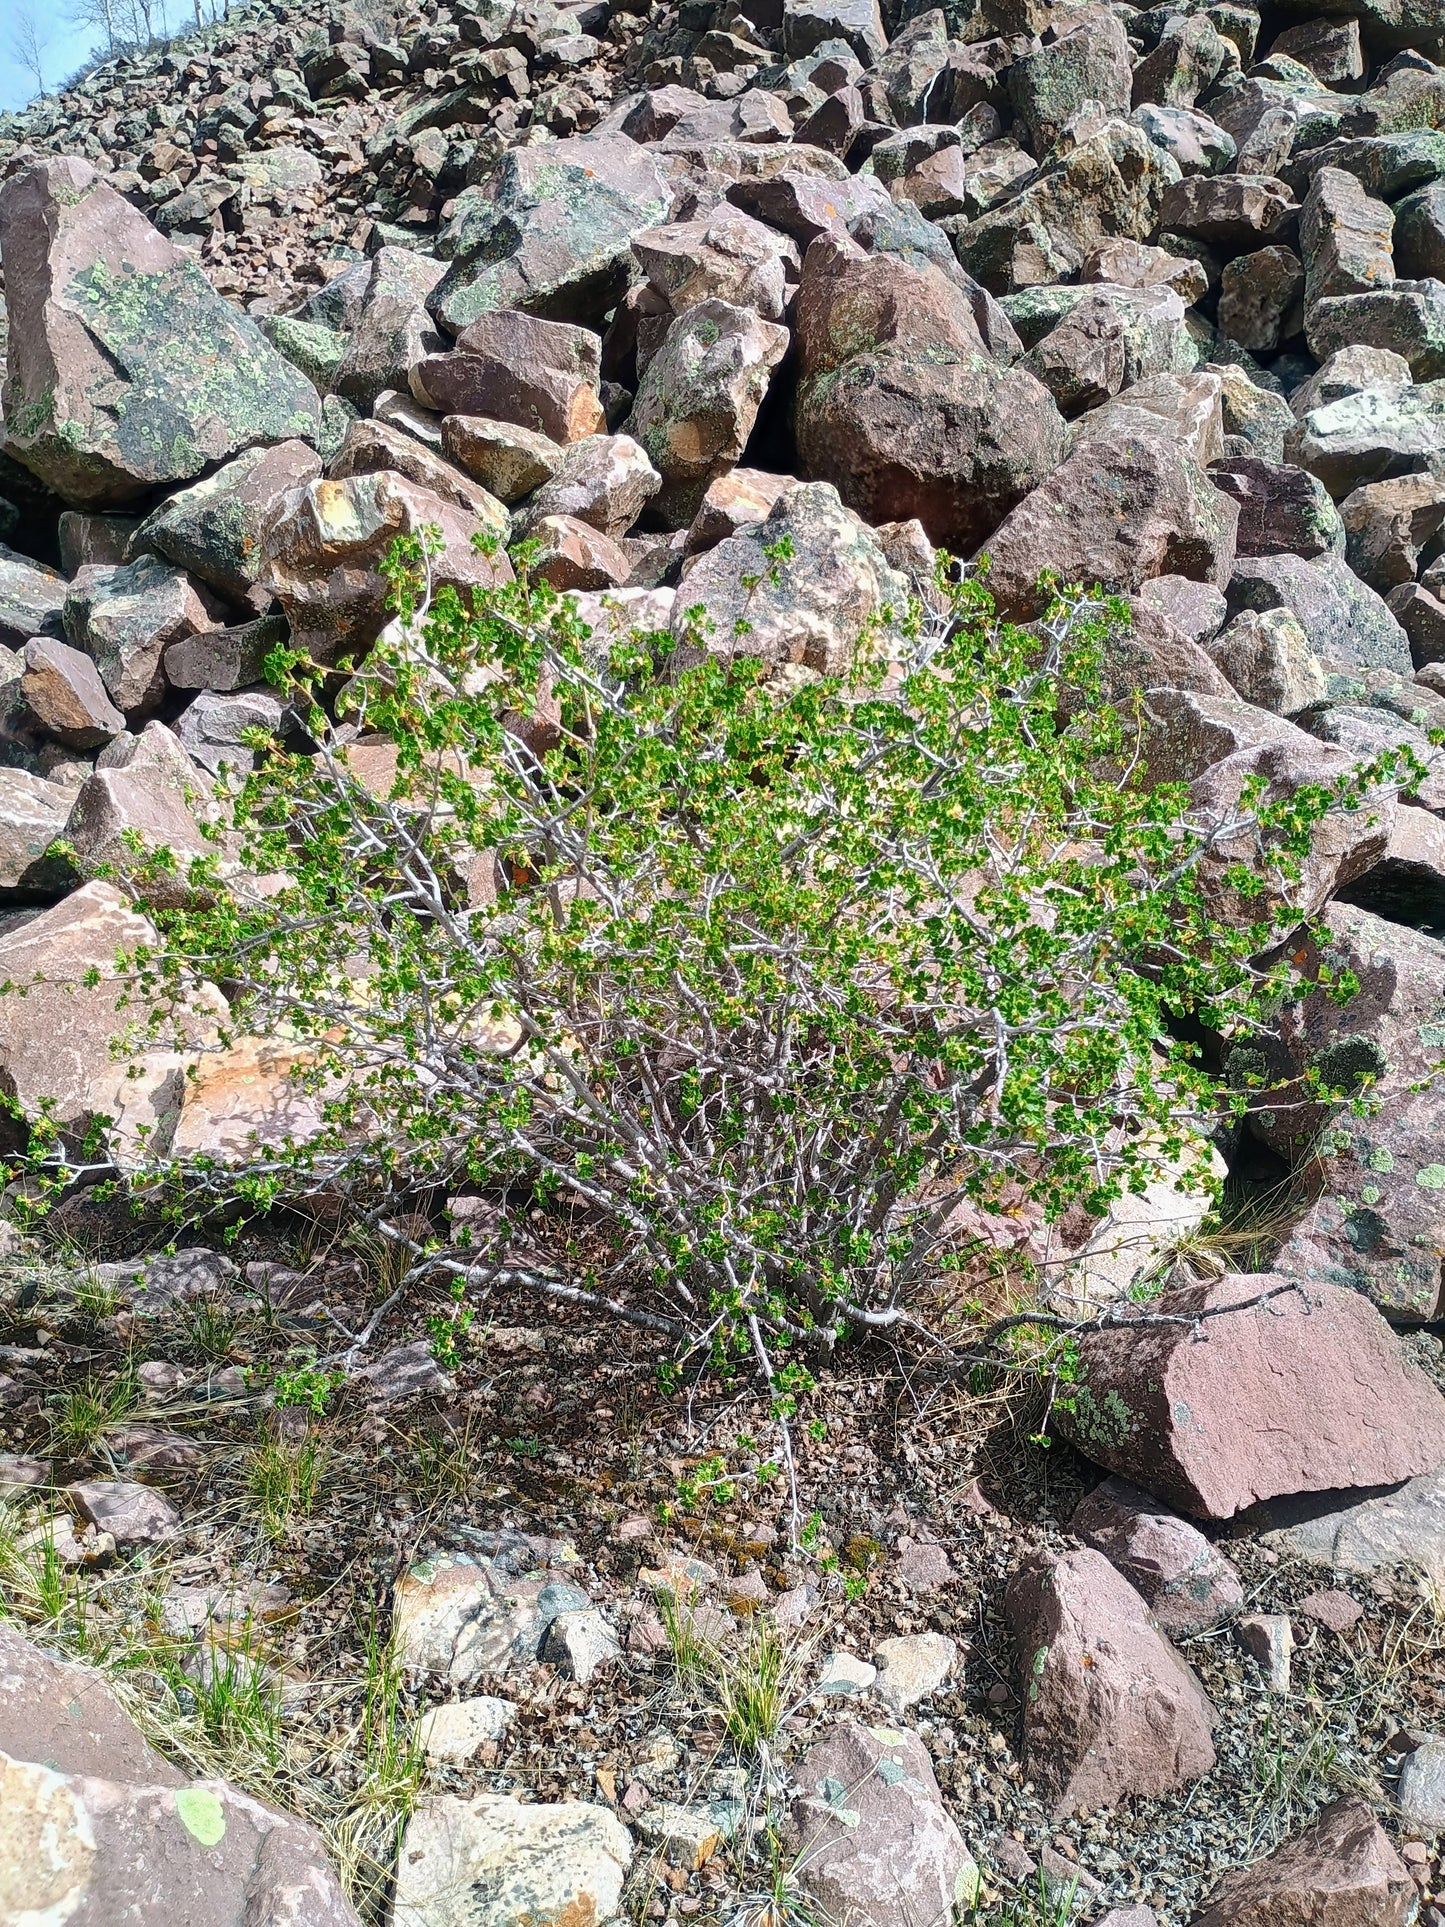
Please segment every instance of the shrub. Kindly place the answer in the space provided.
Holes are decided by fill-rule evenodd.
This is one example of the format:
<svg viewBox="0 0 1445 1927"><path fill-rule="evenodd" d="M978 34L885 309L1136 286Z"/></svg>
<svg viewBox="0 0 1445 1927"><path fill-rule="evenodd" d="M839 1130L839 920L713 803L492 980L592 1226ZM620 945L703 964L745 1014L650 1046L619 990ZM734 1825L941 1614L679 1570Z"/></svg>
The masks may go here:
<svg viewBox="0 0 1445 1927"><path fill-rule="evenodd" d="M1137 725L1098 699L1098 666L1121 607L1065 591L1030 631L999 622L979 582L953 582L942 615L912 610L900 661L861 652L850 683L795 672L770 681L736 639L633 634L604 652L563 599L525 574L465 605L451 589L430 594L424 544L411 541L392 558L397 619L350 688L342 727L327 714L325 672L286 652L271 667L300 703L315 749L271 751L233 801L249 871L272 877L270 893L231 885L208 859L181 909L172 877L150 907L164 942L134 960L154 1039L204 980L222 985L232 1014L215 1048L246 1034L293 1040L326 1122L308 1142L258 1149L244 1168L155 1160L179 1215L237 1195L255 1208L338 1188L379 1222L402 1193L479 1186L503 1202L471 1247L417 1249L418 1271L477 1289L505 1279L616 1313L670 1339L673 1363L754 1364L785 1411L808 1366L851 1332L896 1327L948 1242L957 1206L1014 1196L1096 1212L1179 1157L1201 1157L1195 1124L1213 1119L1220 1096L1192 1038L1248 1030L1284 981L1253 961L1297 921L1287 889L1320 816L1365 803L1379 767L1274 807L1250 798L1262 867L1225 866L1215 849L1227 827L1193 819L1184 790L1135 781ZM394 745L394 772L364 779L357 735ZM1260 914L1246 929L1216 910L1221 887L1252 894Z"/></svg>

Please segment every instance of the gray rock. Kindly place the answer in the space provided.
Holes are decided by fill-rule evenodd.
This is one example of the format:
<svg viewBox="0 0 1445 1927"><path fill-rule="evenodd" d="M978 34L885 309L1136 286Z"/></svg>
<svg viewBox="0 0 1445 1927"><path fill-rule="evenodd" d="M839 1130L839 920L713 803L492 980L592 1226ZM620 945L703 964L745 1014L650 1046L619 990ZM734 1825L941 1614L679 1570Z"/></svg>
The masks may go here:
<svg viewBox="0 0 1445 1927"><path fill-rule="evenodd" d="M423 1716L418 1729L419 1738L429 1760L462 1766L473 1759L482 1747L499 1743L515 1720L517 1709L515 1702L495 1696L480 1696L435 1707Z"/></svg>
<svg viewBox="0 0 1445 1927"><path fill-rule="evenodd" d="M620 1656L621 1646L616 1633L600 1611L592 1608L557 1612L549 1622L540 1648L541 1656L557 1666L564 1675L585 1685L600 1670Z"/></svg>
<svg viewBox="0 0 1445 1927"><path fill-rule="evenodd" d="M288 708L278 695L266 688L243 688L228 692L203 691L182 713L176 722L176 734L194 764L215 777L225 768L241 775L254 768L257 753L243 740L249 731L258 729L278 738L282 733Z"/></svg>
<svg viewBox="0 0 1445 1927"><path fill-rule="evenodd" d="M536 1658L547 1627L558 1614L587 1612L588 1597L557 1570L540 1563L528 1542L506 1535L495 1553L479 1556L462 1553L440 1554L411 1568L397 1583L392 1607L402 1664L419 1672L435 1672L462 1684L485 1672L501 1672Z"/></svg>
<svg viewBox="0 0 1445 1927"><path fill-rule="evenodd" d="M1280 607L1293 615L1305 631L1318 658L1328 667L1388 670L1407 677L1414 672L1407 636L1380 596L1356 577L1342 556L1330 553L1310 559L1284 554L1242 559L1236 566L1226 590L1231 616L1248 609L1261 612Z"/></svg>
<svg viewBox="0 0 1445 1927"><path fill-rule="evenodd" d="M1319 476L1337 502L1360 485L1427 466L1433 460L1445 459L1445 380L1410 388L1393 384L1368 387L1305 411L1287 451L1290 458Z"/></svg>
<svg viewBox="0 0 1445 1927"><path fill-rule="evenodd" d="M74 870L66 859L48 854L51 845L62 835L73 799L72 792L19 769L0 767L0 901L42 901L62 894L74 881Z"/></svg>
<svg viewBox="0 0 1445 1927"><path fill-rule="evenodd" d="M82 568L69 589L63 610L67 640L94 661L112 701L130 722L143 719L158 709L166 691L162 660L171 643L219 625L197 587L184 572L152 555L142 555L129 565L93 565Z"/></svg>
<svg viewBox="0 0 1445 1927"><path fill-rule="evenodd" d="M1364 1577L1403 1564L1430 1564L1445 1557L1445 1469L1419 1475L1400 1485L1371 1491L1332 1490L1272 1500L1253 1517L1266 1546L1316 1566Z"/></svg>
<svg viewBox="0 0 1445 1927"><path fill-rule="evenodd" d="M1249 1614L1236 1621L1235 1633L1240 1642L1259 1664L1271 1692L1288 1693L1291 1679L1291 1658L1295 1643L1289 1616L1277 1614Z"/></svg>
<svg viewBox="0 0 1445 1927"><path fill-rule="evenodd" d="M878 1672L876 1690L895 1713L902 1714L919 1701L931 1696L947 1679L957 1660L957 1646L953 1640L935 1631L893 1637L880 1642L874 1657Z"/></svg>
<svg viewBox="0 0 1445 1927"><path fill-rule="evenodd" d="M1407 1756L1400 1771L1396 1802L1405 1825L1430 1839L1445 1831L1445 1739L1430 1734Z"/></svg>
<svg viewBox="0 0 1445 1927"><path fill-rule="evenodd" d="M20 650L34 636L58 637L62 632L62 614L67 588L64 577L0 544L0 646Z"/></svg>
<svg viewBox="0 0 1445 1927"><path fill-rule="evenodd" d="M330 384L334 392L368 411L383 390L405 388L409 369L428 354L440 352L444 344L424 305L446 271L445 264L425 255L390 246L379 249L373 258L365 295Z"/></svg>
<svg viewBox="0 0 1445 1927"><path fill-rule="evenodd" d="M162 1494L140 1484L127 1481L89 1481L65 1487L65 1494L73 1503L81 1517L101 1531L109 1533L121 1551L160 1544L173 1537L180 1524L180 1514Z"/></svg>
<svg viewBox="0 0 1445 1927"><path fill-rule="evenodd" d="M442 422L442 448L448 459L457 464L506 505L517 501L553 478L560 464L561 451L548 436L528 428L484 417L450 414Z"/></svg>
<svg viewBox="0 0 1445 1927"><path fill-rule="evenodd" d="M1284 717L1291 717L1324 699L1328 685L1326 674L1301 623L1283 608L1263 612L1243 611L1209 644L1209 654L1244 701Z"/></svg>
<svg viewBox="0 0 1445 1927"><path fill-rule="evenodd" d="M561 451L552 473L517 512L520 533L529 533L546 516L569 516L618 541L626 535L662 486L662 478L639 443L628 435L598 435L574 442Z"/></svg>
<svg viewBox="0 0 1445 1927"><path fill-rule="evenodd" d="M481 1794L469 1801L441 1795L423 1800L407 1823L399 1851L392 1919L395 1927L536 1927L540 1922L609 1922L619 1914L623 1884L633 1853L628 1829L607 1808L578 1802L526 1804L501 1795Z"/></svg>

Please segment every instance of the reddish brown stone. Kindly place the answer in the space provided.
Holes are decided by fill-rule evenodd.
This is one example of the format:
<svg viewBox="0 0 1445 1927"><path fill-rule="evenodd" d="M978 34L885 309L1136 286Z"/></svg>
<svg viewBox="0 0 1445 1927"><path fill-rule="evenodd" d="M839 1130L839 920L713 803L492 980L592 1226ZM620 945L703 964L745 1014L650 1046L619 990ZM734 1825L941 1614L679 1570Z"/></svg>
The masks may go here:
<svg viewBox="0 0 1445 1927"><path fill-rule="evenodd" d="M1193 1927L1407 1927L1417 1911L1415 1886L1406 1867L1368 1807L1353 1796L1332 1804L1310 1830L1288 1841L1261 1862L1228 1874L1216 1889L1207 1907L1195 1916Z"/></svg>

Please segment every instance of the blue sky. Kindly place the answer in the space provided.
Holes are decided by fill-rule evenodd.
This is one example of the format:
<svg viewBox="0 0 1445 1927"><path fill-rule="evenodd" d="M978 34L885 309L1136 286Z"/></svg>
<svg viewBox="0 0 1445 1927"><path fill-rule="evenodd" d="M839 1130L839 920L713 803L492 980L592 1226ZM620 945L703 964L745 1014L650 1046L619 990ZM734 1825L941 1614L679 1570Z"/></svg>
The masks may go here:
<svg viewBox="0 0 1445 1927"><path fill-rule="evenodd" d="M76 27L60 18L57 0L40 0L38 13L53 22L44 52L47 84L53 87L73 73L87 55L94 37L93 29ZM33 79L20 66L14 57L11 44L14 18L18 11L16 0L0 0L0 111L22 107L34 92Z"/></svg>

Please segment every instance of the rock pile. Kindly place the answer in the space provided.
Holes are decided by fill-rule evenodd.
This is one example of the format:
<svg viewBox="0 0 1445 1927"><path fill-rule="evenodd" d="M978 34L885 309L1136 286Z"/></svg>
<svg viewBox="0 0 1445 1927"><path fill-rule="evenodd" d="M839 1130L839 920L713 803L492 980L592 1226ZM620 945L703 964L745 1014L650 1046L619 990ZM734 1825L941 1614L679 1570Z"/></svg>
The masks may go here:
<svg viewBox="0 0 1445 1927"><path fill-rule="evenodd" d="M1065 1427L1116 1475L1074 1521L1082 1545L1021 1568L1007 1603L1021 1651L1028 1768L1060 1812L1162 1793L1210 1770L1214 1711L1172 1640L1230 1622L1245 1600L1235 1569L1196 1527L1268 1501L1299 1556L1371 1570L1438 1514L1445 1408L1383 1319L1430 1321L1445 1304L1445 1176L1433 1072L1445 1025L1445 471L1445 24L1437 0L1103 3L1093 0L685 0L385 5L330 14L276 0L184 42L98 67L61 98L0 122L0 255L8 326L0 451L0 901L0 975L37 985L0 1009L4 1088L78 1133L104 1112L119 1138L227 1154L307 1128L284 1046L248 1039L188 1080L182 1055L153 1052L127 1077L113 1059L115 952L147 927L95 868L120 847L202 851L216 774L249 766L248 731L299 729L263 678L266 655L289 638L326 663L365 654L387 620L380 562L396 535L439 527L434 579L463 589L507 578L472 533L536 538L540 573L600 623L607 599L685 637L694 605L768 664L831 671L932 579L935 545L989 564L1000 608L1034 616L1042 564L1130 598L1135 620L1106 665L1114 695L1140 695L1143 767L1224 809L1256 778L1284 798L1388 747L1416 753L1425 777L1316 834L1300 911L1323 913L1299 960L1316 989L1266 1041L1232 1046L1227 1075L1282 1083L1283 1097L1221 1145L1236 1171L1296 1176L1306 1197L1266 1276L1195 1287L1166 1305L1187 1322L1096 1334ZM255 1883L310 1881L307 1920L349 1917L307 1837L225 1787L183 1787L131 1743L45 1758L5 1742L6 1864L58 1835L91 1843L22 1900L78 1920L184 1912L190 1889L126 1885L125 1841L223 1837L235 1918L269 1922L299 1900ZM791 1812L820 1904L878 1922L969 1903L979 1875L914 1731L846 1723L804 1765ZM614 1812L434 1800L409 1825L395 1916L422 1927L489 1893L487 1921L615 1911L634 1849ZM395 1603L414 1663L455 1683L543 1658L580 1683L621 1656L613 1626L545 1550L501 1546L413 1570ZM1272 1859L1226 1882L1204 1920L1403 1921L1411 1879L1368 1810L1345 1801ZM868 1694L895 1720L938 1689L958 1651L939 1633L885 1642L872 1666L838 1654L823 1691ZM143 1484L101 1482L73 1494L92 1530L141 1546L171 1528ZM428 1729L439 1758L495 1742L510 1703L483 1696ZM709 1853L723 1821L685 1809L649 1823L667 1855ZM1379 1096L1369 1116L1327 1108L1320 1082ZM795 561L773 582L762 553L786 536ZM192 1013L197 1041L225 1019L220 999ZM1363 990L1343 1007L1328 992L1348 970ZM1254 1308L1212 1320L1230 1293Z"/></svg>

